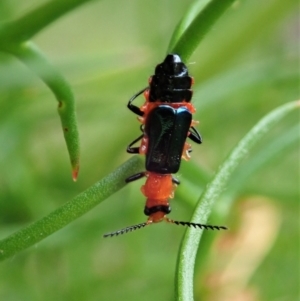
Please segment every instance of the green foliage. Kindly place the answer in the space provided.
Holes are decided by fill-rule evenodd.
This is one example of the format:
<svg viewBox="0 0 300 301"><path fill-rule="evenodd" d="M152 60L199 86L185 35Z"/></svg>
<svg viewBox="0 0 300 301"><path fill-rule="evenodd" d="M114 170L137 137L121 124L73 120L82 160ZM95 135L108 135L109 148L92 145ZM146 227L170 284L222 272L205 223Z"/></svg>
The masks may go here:
<svg viewBox="0 0 300 301"><path fill-rule="evenodd" d="M114 172L90 187L70 201L40 220L24 228L5 239L0 242L0 260L7 258L28 247L36 243L65 226L93 208L112 194L123 187L125 183L124 179L137 172L143 167L140 161L137 157L135 157L129 160Z"/></svg>
<svg viewBox="0 0 300 301"><path fill-rule="evenodd" d="M212 0L207 3L208 4L203 6L203 1L195 1L192 7L188 11L179 24L173 34L170 44L169 48L168 53L178 53L184 61L188 60L191 55L195 50L201 41L205 36L214 24L220 17L224 12L235 0L228 0L220 1L216 0ZM193 16L198 9L200 3L200 12L195 16Z"/></svg>
<svg viewBox="0 0 300 301"><path fill-rule="evenodd" d="M62 128L67 145L71 162L73 179L76 181L79 169L79 135L77 127L74 98L71 88L67 82L63 77L43 56L36 46L29 42L30 38L59 17L65 13L86 1L78 0L68 0L63 2L59 1L53 1L42 5L33 11L14 21L2 22L0 29L0 38L1 42L0 51L10 53L14 55L37 74L53 92L58 102L58 111L61 118Z"/></svg>
<svg viewBox="0 0 300 301"><path fill-rule="evenodd" d="M121 169L116 168L129 158L124 147L139 134L138 123L126 107L126 100L145 85L156 64L163 60L172 33L173 37L169 47L183 56L189 65L190 72L195 78L194 103L198 110L195 119L200 121L199 129L205 140L201 147L193 146L193 160L183 165L179 174L182 184L176 191L172 215L173 219L189 220L201 191L205 190L194 214L195 222L205 222L216 200L211 223L229 225L229 235L238 231L240 215L236 216L237 199L246 195L262 195L272 199L272 206L280 212L281 227L275 232L276 240L269 254L262 255L264 260L245 281L248 288L254 287L262 300L284 299L294 301L297 297L297 272L294 265L297 258L298 216L297 212L299 196L297 185L299 173L296 165L298 146L298 115L292 113L268 131L265 123L251 139L262 138L254 148L239 150L238 141L244 142L250 128L271 111L282 104L282 112L291 105L283 105L299 97L295 27L297 1L236 1L224 14L224 1L194 1L187 12L183 1L132 1L125 4L112 1L91 2L74 11L79 5L90 1L54 1L44 2L31 0L21 4L16 1L3 1L0 5L0 48L2 52L0 59L0 156L2 171L0 178L0 230L2 258L17 254L2 263L0 293L1 300L57 300L141 300L168 300L172 299L176 252L184 230L174 226L158 225L113 239L102 240L101 234L145 220L142 212L144 199L139 190L142 183L134 183L117 192L124 185L123 178L141 168L141 161L137 158L127 161ZM193 272L195 300L217 300L213 297L214 289L206 283L213 261L212 233L207 233L203 236L197 256L197 245L202 231L196 231L197 239L187 230L179 255L176 283L178 299L189 300L193 294ZM64 132L74 171L78 167L79 145L73 93L71 87L75 95L82 149L80 179L76 185L69 180L67 162L56 115L50 100L54 96L10 54L21 60L46 83L59 102L63 101L68 112L59 110L63 126L72 129L69 135ZM108 200L54 235L37 244L40 240L69 223L104 199ZM216 180L229 163L238 166L236 172L231 168L224 180ZM224 160L233 148L239 158ZM212 180L212 173L224 161L223 166ZM33 244L36 246L20 254L15 253ZM192 252L188 265L182 260ZM228 189L220 195L222 189L228 181ZM201 44L195 53L190 57L201 39Z"/></svg>
<svg viewBox="0 0 300 301"><path fill-rule="evenodd" d="M214 202L218 199L225 188L232 174L240 163L251 150L256 143L260 139L284 117L293 110L300 107L300 101L296 101L282 106L273 111L252 128L248 134L242 139L220 167L219 170L213 179L207 187L199 200L194 212L192 219L192 222L197 223L200 221L203 223L207 223ZM177 288L177 296L178 300L194 300L193 295L193 271L195 264L196 254L202 234L203 230L196 230L191 228L186 231L182 244L178 259ZM227 202L227 206L230 207L230 202Z"/></svg>

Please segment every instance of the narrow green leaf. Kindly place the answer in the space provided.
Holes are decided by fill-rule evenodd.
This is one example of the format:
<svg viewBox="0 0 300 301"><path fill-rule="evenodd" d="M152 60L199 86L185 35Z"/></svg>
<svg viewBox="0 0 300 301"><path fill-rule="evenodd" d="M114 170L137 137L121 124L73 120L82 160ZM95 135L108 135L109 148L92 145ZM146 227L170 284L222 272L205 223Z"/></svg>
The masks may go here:
<svg viewBox="0 0 300 301"><path fill-rule="evenodd" d="M237 1L237 5L235 9L234 19L230 18L231 22L224 22L224 28L219 28L214 33L214 39L207 44L203 43L201 46L201 55L197 59L197 63L201 68L201 72L197 77L197 82L199 83L221 73L227 66L232 66L232 62L235 61L240 54L249 51L253 46L257 47L256 43L260 43L260 39L265 37L279 26L284 19L289 17L292 11L297 11L297 1L289 0L290 1L275 0L265 1L254 0L250 1ZM183 43L181 47L187 47ZM178 51L183 49L177 47ZM196 26L194 31L197 32Z"/></svg>
<svg viewBox="0 0 300 301"><path fill-rule="evenodd" d="M238 193L240 187L243 187L245 182L257 171L263 167L263 166L276 158L278 158L280 154L285 153L287 149L292 147L299 142L300 134L299 127L299 123L290 128L285 131L284 135L280 135L276 140L271 141L267 141L255 154L255 156L251 157L246 163L242 165L242 168L239 168L231 182L226 193L227 197L233 200L235 195Z"/></svg>
<svg viewBox="0 0 300 301"><path fill-rule="evenodd" d="M81 216L100 203L108 197L125 186L125 179L129 176L140 171L143 167L142 161L139 156L135 156L127 161L116 170L59 208L40 220L28 226L0 241L0 260L3 260L14 255L19 252L33 245L72 222L72 221Z"/></svg>
<svg viewBox="0 0 300 301"><path fill-rule="evenodd" d="M225 11L235 0L211 0L204 8L203 5L200 6L201 10L183 33L184 26L186 26L194 14L194 11L197 9L196 4L191 7L190 10L181 21L177 27L174 33L168 48L168 53L175 53L180 54L183 61L187 61L198 45L210 29Z"/></svg>
<svg viewBox="0 0 300 301"><path fill-rule="evenodd" d="M226 186L231 175L240 162L249 154L249 152L256 142L264 136L270 129L284 117L293 110L300 107L300 101L294 101L277 108L260 120L238 144L225 161L220 167L217 173L200 198L195 210L191 221L197 223L206 223L214 203L220 196L225 187ZM196 256L203 230L188 228L183 239L179 253L177 264L176 281L176 300L185 301L193 301L193 276Z"/></svg>
<svg viewBox="0 0 300 301"><path fill-rule="evenodd" d="M10 48L10 52L14 55L38 75L53 92L58 102L58 112L60 116L63 131L68 150L72 168L72 173L74 181L77 179L79 168L79 158L80 154L79 139L79 135L76 117L74 96L68 83L64 78L46 59L39 50L33 43L28 42L20 45L12 46Z"/></svg>
<svg viewBox="0 0 300 301"><path fill-rule="evenodd" d="M73 180L76 182L79 170L79 136L76 118L74 97L69 84L57 70L51 65L37 48L37 47L26 41L46 26L64 14L82 4L91 0L70 0L62 1L56 0L45 3L27 14L16 20L1 25L0 30L0 39L1 41L0 50L13 54L24 63L42 79L55 95L58 102L58 110L61 120L63 131L67 146L71 163Z"/></svg>
<svg viewBox="0 0 300 301"><path fill-rule="evenodd" d="M202 0L200 1L194 1L189 7L183 17L177 25L174 31L169 44L168 50L172 49L174 48L176 43L179 39L186 29L194 19L197 14L202 10L204 9L204 7L212 0Z"/></svg>

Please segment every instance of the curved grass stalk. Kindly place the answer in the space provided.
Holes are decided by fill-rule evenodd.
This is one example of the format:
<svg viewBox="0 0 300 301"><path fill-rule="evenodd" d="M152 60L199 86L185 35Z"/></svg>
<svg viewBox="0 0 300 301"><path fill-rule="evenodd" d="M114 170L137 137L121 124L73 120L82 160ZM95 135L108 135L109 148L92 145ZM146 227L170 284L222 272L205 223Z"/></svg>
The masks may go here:
<svg viewBox="0 0 300 301"><path fill-rule="evenodd" d="M177 26L171 39L168 49L168 53L175 53L180 54L183 61L187 61L198 45L211 28L219 18L225 11L235 0L211 0L207 5L203 7L203 4L200 4L200 12L193 18L195 11L199 9L199 5L197 2L191 6L190 10L184 17ZM192 17L193 21L191 22Z"/></svg>
<svg viewBox="0 0 300 301"><path fill-rule="evenodd" d="M120 189L125 186L125 179L129 176L140 171L143 167L142 160L137 156L135 156L127 161L116 170L80 194L70 201L43 218L20 230L6 238L0 241L0 261L10 257L35 244L57 231L61 229L90 210L111 195Z"/></svg>
<svg viewBox="0 0 300 301"><path fill-rule="evenodd" d="M300 107L300 101L294 101L281 106L277 108L260 120L239 143L222 165L217 173L200 198L193 215L191 222L200 223L206 223L210 214L213 204L221 194L227 184L232 173L240 163L249 153L252 147L277 123L290 112ZM193 301L193 279L195 262L196 256L203 230L187 229L182 242L178 257L176 276L176 300L185 301Z"/></svg>
<svg viewBox="0 0 300 301"><path fill-rule="evenodd" d="M75 182L79 171L79 135L76 118L74 97L69 84L64 78L46 59L34 44L27 41L34 35L61 16L69 11L90 0L70 0L62 1L56 0L45 3L25 15L14 21L5 23L0 26L0 51L11 53L24 63L30 69L36 73L41 78L54 94L58 102L58 111L61 119L62 127L70 158L72 169L72 177Z"/></svg>
<svg viewBox="0 0 300 301"><path fill-rule="evenodd" d="M191 23L199 12L204 9L204 7L212 0L203 0L201 1L195 1L191 4L187 10L187 11L183 17L177 25L172 35L168 48L169 51L174 48L176 43L179 39L186 29Z"/></svg>
<svg viewBox="0 0 300 301"><path fill-rule="evenodd" d="M36 46L33 43L27 42L22 44L13 46L10 47L10 52L14 55L26 65L40 77L51 90L55 96L58 102L58 111L61 121L63 131L68 150L71 163L73 180L76 181L79 169L79 158L80 154L79 135L76 116L74 95L69 84L59 72L49 63Z"/></svg>
<svg viewBox="0 0 300 301"><path fill-rule="evenodd" d="M274 140L269 143L269 140L265 145L265 146L257 151L253 157L249 158L246 164L243 164L243 168L239 168L232 181L228 187L228 192L226 192L226 197L233 200L238 192L240 187L243 187L245 183L255 172L264 167L268 163L277 159L282 155L289 149L296 145L299 141L300 136L299 127L299 123L290 128L285 131L284 135L281 136Z"/></svg>

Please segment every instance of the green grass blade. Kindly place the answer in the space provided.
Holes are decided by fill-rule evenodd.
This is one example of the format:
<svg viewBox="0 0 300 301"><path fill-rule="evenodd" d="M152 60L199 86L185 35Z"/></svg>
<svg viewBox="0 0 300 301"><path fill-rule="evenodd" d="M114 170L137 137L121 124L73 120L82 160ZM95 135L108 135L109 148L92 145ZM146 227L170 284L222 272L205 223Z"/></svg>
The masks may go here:
<svg viewBox="0 0 300 301"><path fill-rule="evenodd" d="M0 51L8 52L13 54L38 75L54 93L59 104L58 110L61 120L64 135L68 150L72 168L72 177L76 181L79 170L79 136L76 118L74 97L69 84L57 70L53 67L33 44L26 41L49 24L67 12L88 1L89 0L69 0L63 1L55 0L44 4L18 19L14 21L3 24L0 28L0 41L1 39Z"/></svg>
<svg viewBox="0 0 300 301"><path fill-rule="evenodd" d="M125 179L129 176L140 171L143 167L142 160L137 156L135 156L127 161L116 170L71 200L45 217L41 219L0 241L0 260L4 260L33 245L67 225L77 218L81 216L100 203L112 194L125 186Z"/></svg>
<svg viewBox="0 0 300 301"><path fill-rule="evenodd" d="M180 54L183 61L187 61L198 45L204 37L219 18L225 11L235 0L211 0L205 7L201 7L202 9L193 20L183 33L183 29L190 20L192 15L194 15L194 11L196 10L198 5L193 5L177 27L171 39L170 44L168 48L168 53L175 53Z"/></svg>
<svg viewBox="0 0 300 301"><path fill-rule="evenodd" d="M244 186L244 184L251 176L253 174L266 165L266 164L275 159L280 159L280 155L282 155L289 149L299 143L300 133L299 128L299 124L298 124L286 130L286 132L275 140L271 141L272 142L267 141L262 148L260 148L258 152L255 153L255 156L251 157L238 171L235 175L228 188L228 192L226 194L229 199L233 201L235 195L237 194L240 188Z"/></svg>
<svg viewBox="0 0 300 301"><path fill-rule="evenodd" d="M68 82L64 78L47 60L35 45L29 42L21 44L20 46L11 47L9 51L26 65L41 78L54 94L58 102L58 112L60 116L63 131L68 150L72 168L72 175L74 180L76 180L78 175L80 150L79 143L79 135L76 117L74 95Z"/></svg>
<svg viewBox="0 0 300 301"><path fill-rule="evenodd" d="M235 14L235 19L230 22L224 22L224 28L214 31L214 39L210 40L208 44L203 43L201 46L201 56L197 59L197 63L201 68L201 72L197 77L197 82L202 82L214 76L219 74L234 62L240 54L252 48L259 40L267 35L277 28L282 21L290 16L292 10L297 10L297 1L283 1L279 0L263 1L254 0L250 1L241 2L237 9L239 14Z"/></svg>
<svg viewBox="0 0 300 301"><path fill-rule="evenodd" d="M191 23L199 12L204 9L204 8L210 0L203 0L201 1L194 1L187 10L187 11L183 17L177 25L173 33L168 47L168 52L169 50L174 48L176 43L180 38L186 29Z"/></svg>
<svg viewBox="0 0 300 301"><path fill-rule="evenodd" d="M245 157L258 140L262 138L273 126L289 113L300 106L300 101L295 101L279 107L274 110L259 121L239 143L235 149L231 153L228 158L219 169L219 170L200 198L195 210L191 221L197 223L206 223L207 221L213 205L224 189L232 173L238 165ZM195 261L198 248L203 230L189 229L186 232L180 249L177 263L176 282L176 300L185 301L193 301L193 278Z"/></svg>

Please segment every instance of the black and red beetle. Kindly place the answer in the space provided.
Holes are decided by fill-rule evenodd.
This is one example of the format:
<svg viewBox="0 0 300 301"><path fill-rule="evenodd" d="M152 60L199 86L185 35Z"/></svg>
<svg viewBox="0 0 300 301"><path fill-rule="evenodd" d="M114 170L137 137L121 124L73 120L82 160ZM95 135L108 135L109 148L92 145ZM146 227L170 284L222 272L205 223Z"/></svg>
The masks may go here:
<svg viewBox="0 0 300 301"><path fill-rule="evenodd" d="M149 80L149 86L145 88L133 96L129 101L127 107L134 113L139 116L138 119L141 123L141 128L142 134L127 147L127 152L133 154L144 154L146 157L145 167L146 171L135 174L126 179L127 184L128 183L146 176L146 183L140 188L147 199L144 213L149 217L146 222L132 226L113 232L104 235L104 237L112 236L121 234L138 229L150 224L165 221L171 223L197 227L207 229L228 229L223 226L206 225L202 224L187 222L175 221L166 217L171 211L168 199L173 198L176 187L180 182L171 175L177 173L180 167L181 159L190 160L191 145L187 141L187 137L198 144L202 143L202 139L199 133L194 127L198 122L193 120L192 117L196 110L191 102L193 92L191 88L193 83L193 78L189 76L188 69L177 54L168 54L164 61L160 64L156 66L155 73ZM143 93L146 101L140 108L132 104L135 99ZM141 143L139 147L132 146L141 140Z"/></svg>

